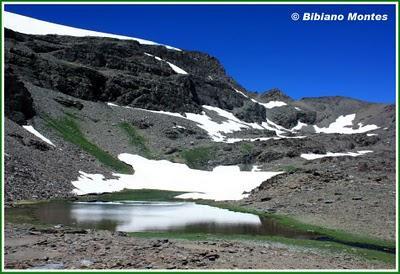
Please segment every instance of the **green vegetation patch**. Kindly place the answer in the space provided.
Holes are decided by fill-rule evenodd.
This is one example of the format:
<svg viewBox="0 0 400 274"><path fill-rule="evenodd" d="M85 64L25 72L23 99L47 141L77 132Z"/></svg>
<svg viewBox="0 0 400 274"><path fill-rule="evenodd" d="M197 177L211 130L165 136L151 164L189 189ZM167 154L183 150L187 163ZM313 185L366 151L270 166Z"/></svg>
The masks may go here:
<svg viewBox="0 0 400 274"><path fill-rule="evenodd" d="M199 147L182 151L181 156L189 167L195 169L201 169L207 166L208 161L214 158L215 157L216 151L214 147L213 146L210 146L206 147Z"/></svg>
<svg viewBox="0 0 400 274"><path fill-rule="evenodd" d="M206 240L210 241L217 240L230 240L268 242L275 242L281 244L290 245L295 247L314 248L325 250L329 252L344 252L365 258L369 260L380 261L394 266L395 262L395 255L379 251L360 248L356 248L345 245L339 243L322 241L300 239L288 238L279 236L257 235L233 234L218 234L196 233L168 232L133 232L127 234L132 237L151 238L168 238L189 240L196 241L202 241Z"/></svg>
<svg viewBox="0 0 400 274"><path fill-rule="evenodd" d="M70 112L66 111L68 112L64 112L65 115L73 119L80 120L82 120L82 118L81 118L77 115L74 113Z"/></svg>
<svg viewBox="0 0 400 274"><path fill-rule="evenodd" d="M80 147L85 151L92 155L97 159L103 164L111 168L115 171L120 173L129 174L133 174L133 168L125 163L119 160L93 143L88 140L83 134L80 129L76 121L70 116L57 119L52 118L48 115L44 115L43 117L49 127L53 128L55 130L66 140Z"/></svg>
<svg viewBox="0 0 400 274"><path fill-rule="evenodd" d="M133 146L137 148L138 148L139 152L138 153L142 156L148 158L152 158L152 154L149 148L147 147L145 138L141 135L135 127L130 124L126 122L124 122L119 124L118 123L118 127L122 129L127 135L129 139L129 143Z"/></svg>
<svg viewBox="0 0 400 274"><path fill-rule="evenodd" d="M136 201L169 201L178 200L173 197L186 193L184 192L157 190L146 189L134 190L124 189L124 190L117 192L103 194L97 195L92 195L80 196L79 199L81 201L88 201L92 200L105 201L121 201L125 200Z"/></svg>
<svg viewBox="0 0 400 274"><path fill-rule="evenodd" d="M254 145L250 143L242 143L241 142L240 147L241 152L245 153L249 153L252 152L252 151L254 147Z"/></svg>
<svg viewBox="0 0 400 274"><path fill-rule="evenodd" d="M239 212L255 214L261 217L270 218L276 221L280 225L297 230L297 231L310 232L328 237L332 240L344 243L351 244L359 243L378 246L382 247L393 248L397 247L395 241L389 241L375 238L364 235L353 234L341 230L335 229L331 229L309 224L303 223L289 216L272 213L267 213L253 209L249 209L225 203L217 202L209 200L196 200L196 203L199 203L217 207Z"/></svg>
<svg viewBox="0 0 400 274"><path fill-rule="evenodd" d="M280 171L283 171L290 174L294 173L299 170L300 170L300 169L294 166L290 165L286 166L282 166L280 169Z"/></svg>

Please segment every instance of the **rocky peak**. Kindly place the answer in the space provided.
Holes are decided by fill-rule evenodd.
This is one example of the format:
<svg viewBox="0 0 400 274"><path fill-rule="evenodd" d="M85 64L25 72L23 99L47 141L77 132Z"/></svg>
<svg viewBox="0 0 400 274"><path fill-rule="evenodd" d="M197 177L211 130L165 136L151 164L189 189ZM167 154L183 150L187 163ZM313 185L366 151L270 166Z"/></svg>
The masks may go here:
<svg viewBox="0 0 400 274"><path fill-rule="evenodd" d="M278 101L289 102L294 100L288 96L282 91L280 89L274 88L260 94L259 96L260 98L261 99L266 102L273 101Z"/></svg>

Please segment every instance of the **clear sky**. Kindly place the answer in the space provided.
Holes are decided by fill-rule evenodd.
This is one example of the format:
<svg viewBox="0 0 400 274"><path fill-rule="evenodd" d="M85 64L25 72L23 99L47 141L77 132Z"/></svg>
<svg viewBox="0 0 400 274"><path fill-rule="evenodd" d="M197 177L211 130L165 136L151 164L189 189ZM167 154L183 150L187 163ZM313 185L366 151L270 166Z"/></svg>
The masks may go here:
<svg viewBox="0 0 400 274"><path fill-rule="evenodd" d="M395 103L395 5L341 5L190 5L6 5L5 10L56 23L93 30L137 37L185 49L205 52L218 58L222 63L229 74L248 90L260 92L273 88L280 88L287 94L294 98L336 95L348 96L374 102ZM290 16L294 12L340 13L347 15L348 12L388 14L388 21L336 22L315 22L293 21Z"/></svg>

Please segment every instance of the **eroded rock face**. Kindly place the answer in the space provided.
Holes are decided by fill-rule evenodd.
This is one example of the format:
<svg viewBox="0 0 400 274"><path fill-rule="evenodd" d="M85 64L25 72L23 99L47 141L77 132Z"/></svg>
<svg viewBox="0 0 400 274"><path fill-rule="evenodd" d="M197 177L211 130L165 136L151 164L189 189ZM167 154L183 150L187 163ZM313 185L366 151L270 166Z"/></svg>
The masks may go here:
<svg viewBox="0 0 400 274"><path fill-rule="evenodd" d="M28 119L30 119L35 115L35 111L33 105L33 100L30 93L25 87L24 83L20 81L18 77L12 73L12 70L6 70L5 75L5 109L5 113L6 117L7 117L20 125L24 125Z"/></svg>
<svg viewBox="0 0 400 274"><path fill-rule="evenodd" d="M259 95L260 100L264 102L274 101L278 101L289 102L294 100L288 96L282 91L280 89L274 88L275 89L271 89L264 92Z"/></svg>
<svg viewBox="0 0 400 274"><path fill-rule="evenodd" d="M142 45L135 41L128 41L105 38L86 38L51 35L40 36L20 34L7 29L5 48L6 66L12 68L21 79L36 86L60 92L81 99L91 101L114 102L120 105L181 113L189 112L194 113L201 113L203 105L215 106L232 112L239 118L249 122L260 122L265 120L265 109L253 102L248 98L234 91L233 87L240 88L238 84L227 75L217 59L206 54L197 52L169 50L161 46L154 46ZM169 63L176 65L189 74L180 74L173 70Z"/></svg>
<svg viewBox="0 0 400 274"><path fill-rule="evenodd" d="M316 120L317 113L315 111L303 110L301 109L299 110L289 106L284 106L277 108L273 108L268 111L268 118L273 121L286 128L291 128L297 125L298 121L308 124L314 124Z"/></svg>

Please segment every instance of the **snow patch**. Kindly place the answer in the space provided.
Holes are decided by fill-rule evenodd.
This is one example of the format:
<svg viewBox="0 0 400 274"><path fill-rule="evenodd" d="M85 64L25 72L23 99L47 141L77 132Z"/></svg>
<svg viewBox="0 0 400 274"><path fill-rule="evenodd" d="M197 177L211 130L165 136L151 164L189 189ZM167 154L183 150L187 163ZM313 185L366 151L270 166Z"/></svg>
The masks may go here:
<svg viewBox="0 0 400 274"><path fill-rule="evenodd" d="M368 137L373 136L378 136L378 134L374 133L368 133L367 135Z"/></svg>
<svg viewBox="0 0 400 274"><path fill-rule="evenodd" d="M200 114L192 113L185 113L185 116L179 113L168 112L164 111L157 111L138 108L137 109L154 113L163 114L181 118L195 122L201 128L206 131L213 141L218 142L233 143L243 141L263 141L272 139L291 138L304 138L307 136L294 136L290 137L282 135L291 131L273 122L268 119L260 125L256 123L250 123L240 120L230 112L217 107L202 105L203 109L216 112L221 117L225 119L225 121L219 122L214 121L204 111ZM242 138L227 138L225 134L231 133L243 130L244 129L256 129L261 130L265 129L273 131L278 135L275 137Z"/></svg>
<svg viewBox="0 0 400 274"><path fill-rule="evenodd" d="M336 153L328 152L325 154L313 154L315 153L302 154L299 156L307 160L311 160L323 158L328 157L335 157L348 156L355 157L363 155L368 153L372 153L374 151L368 150L365 150L361 151L354 152Z"/></svg>
<svg viewBox="0 0 400 274"><path fill-rule="evenodd" d="M277 107L281 107L287 105L287 103L280 101L271 101L267 103L263 103L257 102L260 104L264 106L265 108L270 109Z"/></svg>
<svg viewBox="0 0 400 274"><path fill-rule="evenodd" d="M234 88L233 88L235 92L236 92L247 98L249 98L252 102L256 103L261 104L261 103L252 98L251 98L248 96L243 92Z"/></svg>
<svg viewBox="0 0 400 274"><path fill-rule="evenodd" d="M350 114L348 115L342 115L337 118L335 122L331 123L328 127L322 128L319 127L315 125L314 126L316 133L332 133L347 134L364 133L369 131L378 129L379 127L373 124L363 126L361 122L357 125L360 126L356 129L352 129L353 123L353 122L356 116L356 114Z"/></svg>
<svg viewBox="0 0 400 274"><path fill-rule="evenodd" d="M24 125L23 128L25 129L42 140L47 143L55 147L55 146L49 139L45 137L35 129L31 126Z"/></svg>
<svg viewBox="0 0 400 274"><path fill-rule="evenodd" d="M251 170L252 172L256 172L261 171L261 167L256 165L254 165Z"/></svg>
<svg viewBox="0 0 400 274"><path fill-rule="evenodd" d="M174 125L176 126L173 126L173 128L186 129L186 127L178 125Z"/></svg>
<svg viewBox="0 0 400 274"><path fill-rule="evenodd" d="M169 62L162 59L161 58L148 53L145 53L145 55L152 57L153 57L157 60L159 61L166 62L176 73L180 74L184 74L184 75L188 74L187 72L175 65Z"/></svg>
<svg viewBox="0 0 400 274"><path fill-rule="evenodd" d="M298 131L300 130L304 127L309 126L305 123L300 122L302 121L298 121L297 125L289 130L292 132L294 131Z"/></svg>
<svg viewBox="0 0 400 274"><path fill-rule="evenodd" d="M144 45L160 45L173 50L181 51L180 49L176 48L166 45L159 44L152 41L131 37L119 35L100 32L88 30L72 27L62 25L48 22L25 16L5 11L3 13L3 24L4 28L8 28L21 33L39 35L55 34L62 35L81 37L91 36L94 37L105 37L118 39L125 40L133 40L138 42Z"/></svg>
<svg viewBox="0 0 400 274"><path fill-rule="evenodd" d="M104 176L100 174L88 174L81 171L77 181L71 182L75 188L73 192L79 195L91 193L98 193L119 191L125 189L158 189L172 191L181 191L189 193L177 196L182 199L193 198L199 198L217 200L239 200L248 196L245 192L248 192L257 187L264 181L284 172L262 172L240 171L239 166L219 166L210 171L191 169L186 164L175 163L165 160L151 160L135 155L124 153L117 157L134 168L135 173L131 175L121 174L113 174L119 178L113 179L104 179Z"/></svg>
<svg viewBox="0 0 400 274"><path fill-rule="evenodd" d="M119 105L109 102L106 104L109 106L117 107L121 107Z"/></svg>
<svg viewBox="0 0 400 274"><path fill-rule="evenodd" d="M182 69L175 65L167 61L167 63L176 73L181 74L187 75L188 73Z"/></svg>
<svg viewBox="0 0 400 274"><path fill-rule="evenodd" d="M140 108L134 108L140 110L154 113L159 114L167 115L181 118L186 119L186 117L185 117L179 113L170 112L166 111L161 111L151 110ZM124 108L133 109L130 107L126 107Z"/></svg>
<svg viewBox="0 0 400 274"><path fill-rule="evenodd" d="M202 105L203 109L216 112L220 116L226 119L226 120L220 123L213 121L204 111L200 114L192 113L185 113L185 117L182 114L163 111L158 111L142 109L141 110L147 111L155 113L168 115L185 119L197 123L199 127L205 130L212 139L216 142L225 142L226 136L225 138L224 134L242 130L244 128L248 128L263 129L263 127L256 123L249 123L242 121L237 118L231 113L227 111L221 109L217 107Z"/></svg>

